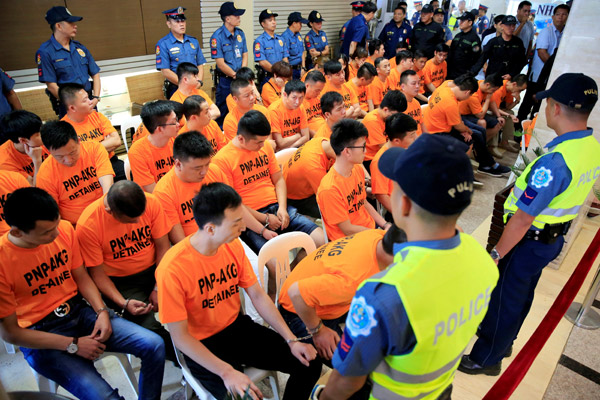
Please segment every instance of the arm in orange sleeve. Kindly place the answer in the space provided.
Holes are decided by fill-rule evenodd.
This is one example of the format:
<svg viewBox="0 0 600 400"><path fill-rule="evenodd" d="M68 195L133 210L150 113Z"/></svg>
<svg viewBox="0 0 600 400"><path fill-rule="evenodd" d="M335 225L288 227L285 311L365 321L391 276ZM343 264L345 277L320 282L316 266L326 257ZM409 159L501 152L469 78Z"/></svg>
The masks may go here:
<svg viewBox="0 0 600 400"><path fill-rule="evenodd" d="M231 141L237 134L237 125L232 114L230 112L226 117L224 121L223 129L225 138L227 141Z"/></svg>
<svg viewBox="0 0 600 400"><path fill-rule="evenodd" d="M156 184L154 180L154 177L149 167L148 163L153 161L147 158L151 157L138 149L142 147L132 147L132 148L128 155L132 174L135 182L142 186L145 191L149 193L152 193ZM144 145L141 141L138 145Z"/></svg>
<svg viewBox="0 0 600 400"><path fill-rule="evenodd" d="M121 144L121 137L107 117L100 113L97 113L98 117L100 118L101 128L101 132L105 138L100 142L109 153L117 149Z"/></svg>
<svg viewBox="0 0 600 400"><path fill-rule="evenodd" d="M112 185L114 181L114 172L111 165L110 160L106 151L101 151L101 146L96 147L94 152L92 152L94 159L92 162L95 167L99 182L105 195L108 191Z"/></svg>

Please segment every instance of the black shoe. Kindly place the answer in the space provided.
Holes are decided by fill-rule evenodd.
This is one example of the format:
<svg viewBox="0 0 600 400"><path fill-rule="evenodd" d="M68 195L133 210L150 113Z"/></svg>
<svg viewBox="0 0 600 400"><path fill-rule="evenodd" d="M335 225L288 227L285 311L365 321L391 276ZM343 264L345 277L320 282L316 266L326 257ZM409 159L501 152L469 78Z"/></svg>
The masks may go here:
<svg viewBox="0 0 600 400"><path fill-rule="evenodd" d="M511 356L513 352L513 346L512 344L505 354L504 358L505 357L511 357Z"/></svg>
<svg viewBox="0 0 600 400"><path fill-rule="evenodd" d="M483 182L480 181L474 178L473 182L473 186L476 187L482 187L484 186Z"/></svg>
<svg viewBox="0 0 600 400"><path fill-rule="evenodd" d="M468 355L463 355L460 363L457 369L462 372L467 374L474 375L484 374L490 376L498 376L501 372L501 361L494 365L483 367L479 365L470 359Z"/></svg>
<svg viewBox="0 0 600 400"><path fill-rule="evenodd" d="M497 163L493 166L487 167L483 167L479 166L477 171L480 173L496 177L501 177L505 174L510 172L511 170L510 168Z"/></svg>

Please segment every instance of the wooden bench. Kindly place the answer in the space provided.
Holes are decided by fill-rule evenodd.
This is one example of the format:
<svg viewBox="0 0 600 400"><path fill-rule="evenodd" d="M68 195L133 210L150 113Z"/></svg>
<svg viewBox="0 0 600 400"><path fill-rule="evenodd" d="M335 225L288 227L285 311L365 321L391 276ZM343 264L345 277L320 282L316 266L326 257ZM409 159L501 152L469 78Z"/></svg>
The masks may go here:
<svg viewBox="0 0 600 400"><path fill-rule="evenodd" d="M43 121L54 120L58 119L52 108L50 101L43 88L41 89L28 90L16 92L24 109L34 113L40 117Z"/></svg>

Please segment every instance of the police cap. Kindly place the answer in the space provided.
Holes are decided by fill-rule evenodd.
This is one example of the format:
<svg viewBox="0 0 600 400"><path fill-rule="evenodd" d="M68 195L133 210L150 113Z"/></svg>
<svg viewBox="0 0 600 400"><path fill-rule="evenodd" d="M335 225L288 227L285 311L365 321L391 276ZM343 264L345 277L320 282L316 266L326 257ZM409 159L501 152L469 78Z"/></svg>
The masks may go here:
<svg viewBox="0 0 600 400"><path fill-rule="evenodd" d="M433 13L434 12L433 7L429 4L422 6L421 14L429 13Z"/></svg>
<svg viewBox="0 0 600 400"><path fill-rule="evenodd" d="M536 93L536 99L539 100L546 98L551 98L557 102L571 108L591 111L594 107L598 99L598 87L595 81L591 78L581 73L564 73L557 78L549 89Z"/></svg>
<svg viewBox="0 0 600 400"><path fill-rule="evenodd" d="M309 22L320 22L324 21L324 20L319 12L315 10L312 10L308 17Z"/></svg>
<svg viewBox="0 0 600 400"><path fill-rule="evenodd" d="M186 19L184 12L186 8L179 6L179 7L163 11L167 19L172 19L178 21L185 21Z"/></svg>
<svg viewBox="0 0 600 400"><path fill-rule="evenodd" d="M517 24L517 20L514 16L510 15L506 15L502 20L501 23L504 25L515 25Z"/></svg>
<svg viewBox="0 0 600 400"><path fill-rule="evenodd" d="M71 22L75 22L79 21L83 19L83 17L77 16L73 16L67 8L62 6L55 6L48 10L45 16L45 18L50 25L52 26L57 23L62 21Z"/></svg>
<svg viewBox="0 0 600 400"><path fill-rule="evenodd" d="M234 2L224 2L221 6L219 10L220 17L224 17L232 15L236 16L240 16L244 14L246 10L244 9L240 9L236 8Z"/></svg>
<svg viewBox="0 0 600 400"><path fill-rule="evenodd" d="M459 16L459 20L466 20L475 21L475 16L470 12L465 12L460 18Z"/></svg>
<svg viewBox="0 0 600 400"><path fill-rule="evenodd" d="M288 23L300 22L304 24L307 24L309 21L307 19L303 18L300 12L293 12L289 14L288 19Z"/></svg>
<svg viewBox="0 0 600 400"><path fill-rule="evenodd" d="M266 9L262 11L261 12L259 16L259 23L261 23L266 19L268 19L272 17L277 17L278 15L277 13L273 13L270 9Z"/></svg>

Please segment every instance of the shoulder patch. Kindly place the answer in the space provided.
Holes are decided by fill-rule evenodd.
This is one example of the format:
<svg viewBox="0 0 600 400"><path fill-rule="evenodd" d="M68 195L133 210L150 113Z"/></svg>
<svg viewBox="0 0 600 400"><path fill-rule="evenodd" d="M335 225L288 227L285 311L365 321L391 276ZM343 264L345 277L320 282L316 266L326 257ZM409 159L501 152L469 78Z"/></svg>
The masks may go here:
<svg viewBox="0 0 600 400"><path fill-rule="evenodd" d="M345 328L341 339L338 346L339 355L342 360L346 360L345 359L352 347L353 343L353 341L351 337L348 333L348 328Z"/></svg>
<svg viewBox="0 0 600 400"><path fill-rule="evenodd" d="M39 66L41 63L41 55L39 52L36 57L36 61Z"/></svg>
<svg viewBox="0 0 600 400"><path fill-rule="evenodd" d="M378 325L378 323L375 317L375 311L373 307L367 304L367 303L363 295L353 299L348 315L346 327L351 336L356 337L361 335L368 336L371 332L372 328Z"/></svg>
<svg viewBox="0 0 600 400"><path fill-rule="evenodd" d="M522 202L526 205L530 205L533 200L534 200L538 193L533 189L529 186L528 185L526 189L523 193L520 198L521 202Z"/></svg>
<svg viewBox="0 0 600 400"><path fill-rule="evenodd" d="M160 55L160 47L158 46L156 46L156 54L157 56Z"/></svg>
<svg viewBox="0 0 600 400"><path fill-rule="evenodd" d="M553 178L551 170L544 167L541 167L534 170L531 180L531 183L535 188L540 189L544 187L548 187Z"/></svg>
<svg viewBox="0 0 600 400"><path fill-rule="evenodd" d="M212 39L211 40L211 47L216 48L217 46L217 40L218 39L214 38Z"/></svg>

